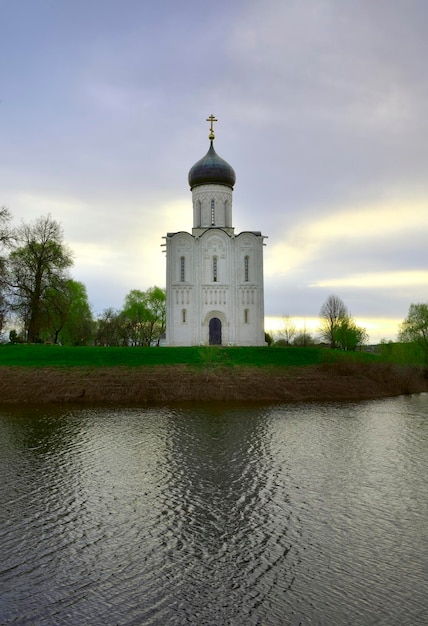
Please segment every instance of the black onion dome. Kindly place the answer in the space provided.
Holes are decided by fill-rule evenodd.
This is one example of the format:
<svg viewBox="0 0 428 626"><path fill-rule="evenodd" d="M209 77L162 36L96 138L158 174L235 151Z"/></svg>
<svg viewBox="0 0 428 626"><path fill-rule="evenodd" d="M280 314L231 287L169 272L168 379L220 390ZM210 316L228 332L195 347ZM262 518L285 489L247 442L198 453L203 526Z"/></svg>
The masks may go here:
<svg viewBox="0 0 428 626"><path fill-rule="evenodd" d="M189 170L188 181L191 189L197 186L209 183L226 185L233 189L236 179L236 175L233 169L225 160L218 156L214 149L212 140L210 146L206 155L201 159Z"/></svg>

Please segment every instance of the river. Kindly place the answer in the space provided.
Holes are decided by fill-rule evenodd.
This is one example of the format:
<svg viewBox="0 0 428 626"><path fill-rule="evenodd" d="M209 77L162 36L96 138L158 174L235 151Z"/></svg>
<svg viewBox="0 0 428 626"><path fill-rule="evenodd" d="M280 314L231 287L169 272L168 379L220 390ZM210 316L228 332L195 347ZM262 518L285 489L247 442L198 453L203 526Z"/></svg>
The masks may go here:
<svg viewBox="0 0 428 626"><path fill-rule="evenodd" d="M0 457L2 484L0 500L0 623L26 625L111 625L308 626L415 626L428 624L427 547L428 393L370 402L286 405L262 407L221 405L174 408L77 408L17 407L0 409Z"/></svg>

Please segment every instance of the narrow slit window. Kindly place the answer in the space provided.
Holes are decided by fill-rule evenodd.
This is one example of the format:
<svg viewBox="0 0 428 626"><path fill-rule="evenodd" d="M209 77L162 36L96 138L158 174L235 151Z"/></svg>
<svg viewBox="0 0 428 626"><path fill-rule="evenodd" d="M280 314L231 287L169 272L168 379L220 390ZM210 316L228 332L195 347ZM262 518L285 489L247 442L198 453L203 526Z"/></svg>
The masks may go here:
<svg viewBox="0 0 428 626"><path fill-rule="evenodd" d="M218 266L217 257L213 257L213 282L217 282L218 276Z"/></svg>
<svg viewBox="0 0 428 626"><path fill-rule="evenodd" d="M183 256L181 257L180 258L180 280L181 282L185 282L185 257Z"/></svg>
<svg viewBox="0 0 428 626"><path fill-rule="evenodd" d="M247 324L249 323L249 309L245 309L244 312L244 323Z"/></svg>
<svg viewBox="0 0 428 626"><path fill-rule="evenodd" d="M249 256L245 256L244 259L244 278L245 282L248 282L249 280Z"/></svg>
<svg viewBox="0 0 428 626"><path fill-rule="evenodd" d="M182 322L183 324L186 323L186 309L182 309Z"/></svg>
<svg viewBox="0 0 428 626"><path fill-rule="evenodd" d="M195 226L201 226L202 214L202 204L200 200L198 200L197 203L197 211L196 222Z"/></svg>
<svg viewBox="0 0 428 626"><path fill-rule="evenodd" d="M215 224L215 201L213 198L211 201L211 225L214 226Z"/></svg>

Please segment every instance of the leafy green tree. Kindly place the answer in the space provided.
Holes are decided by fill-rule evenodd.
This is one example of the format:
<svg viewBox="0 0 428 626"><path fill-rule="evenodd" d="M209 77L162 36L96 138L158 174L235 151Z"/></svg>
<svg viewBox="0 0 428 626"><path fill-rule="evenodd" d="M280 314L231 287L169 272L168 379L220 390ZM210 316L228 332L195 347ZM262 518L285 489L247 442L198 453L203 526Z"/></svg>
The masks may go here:
<svg viewBox="0 0 428 626"><path fill-rule="evenodd" d="M150 340L148 345L151 345L154 341L158 345L162 334L165 333L166 325L166 289L155 286L146 291L148 301L147 304L149 312L149 321L151 332Z"/></svg>
<svg viewBox="0 0 428 626"><path fill-rule="evenodd" d="M10 290L13 307L23 321L29 342L38 342L40 338L49 303L53 291L61 291L69 277L67 271L69 267L73 264L72 253L64 243L62 230L59 224L48 215L40 218L29 224L24 224L14 232L18 246L10 253L7 281Z"/></svg>
<svg viewBox="0 0 428 626"><path fill-rule="evenodd" d="M129 342L131 345L138 346L146 345L148 340L147 319L148 319L147 302L147 297L145 292L134 289L126 296L124 306L122 313L127 323L129 335Z"/></svg>
<svg viewBox="0 0 428 626"><path fill-rule="evenodd" d="M358 347L368 342L368 335L365 329L356 325L355 321L350 317L341 318L338 323L335 335L335 339L338 346L344 350L353 351Z"/></svg>
<svg viewBox="0 0 428 626"><path fill-rule="evenodd" d="M411 304L409 310L408 315L402 323L399 332L399 340L402 342L408 342L413 343L420 347L423 351L425 356L425 361L428 361L428 303L419 303L415 304Z"/></svg>
<svg viewBox="0 0 428 626"><path fill-rule="evenodd" d="M85 284L70 279L65 281L61 288L46 290L45 308L43 317L44 337L56 343L60 342L64 345L87 345L93 334L93 321Z"/></svg>
<svg viewBox="0 0 428 626"><path fill-rule="evenodd" d="M320 313L321 322L320 327L320 335L333 349L337 347L338 343L337 338L337 333L341 323L345 319L349 317L347 309L342 300L337 295L331 294L321 308Z"/></svg>
<svg viewBox="0 0 428 626"><path fill-rule="evenodd" d="M94 332L94 322L92 313L88 298L86 287L83 283L72 280L68 282L68 289L72 295L69 311L69 315L67 320L59 335L60 341L66 345L87 345L91 342Z"/></svg>
<svg viewBox="0 0 428 626"><path fill-rule="evenodd" d="M166 312L166 294L165 289L155 286L144 292L139 290L133 290L126 296L122 315L128 324L129 332L129 341L132 345L143 346L149 346L155 343L159 344L160 336L165 332Z"/></svg>

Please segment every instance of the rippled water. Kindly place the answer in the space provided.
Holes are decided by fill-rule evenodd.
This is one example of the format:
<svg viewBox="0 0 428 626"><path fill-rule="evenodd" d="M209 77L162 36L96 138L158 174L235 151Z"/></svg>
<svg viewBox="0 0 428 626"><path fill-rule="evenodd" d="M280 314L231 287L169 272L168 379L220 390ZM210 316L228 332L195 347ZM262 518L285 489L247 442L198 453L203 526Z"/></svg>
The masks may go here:
<svg viewBox="0 0 428 626"><path fill-rule="evenodd" d="M356 625L414 626L428 623L427 576L427 544L428 394L364 403L281 406L259 408L197 407L186 409L152 409L0 410L0 458L2 482L0 505L0 623L26 625L240 625Z"/></svg>

